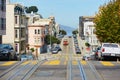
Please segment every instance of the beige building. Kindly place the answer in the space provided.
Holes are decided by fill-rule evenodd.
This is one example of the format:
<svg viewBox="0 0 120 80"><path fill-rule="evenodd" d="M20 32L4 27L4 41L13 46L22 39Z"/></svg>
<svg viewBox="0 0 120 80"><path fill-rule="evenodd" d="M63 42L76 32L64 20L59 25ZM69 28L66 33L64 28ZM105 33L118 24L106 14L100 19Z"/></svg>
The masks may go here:
<svg viewBox="0 0 120 80"><path fill-rule="evenodd" d="M45 25L41 25L39 20L37 21L36 21L32 24L28 26L28 39L29 49L33 48L33 49L36 51L32 53L36 56L38 56L39 55L42 49L42 48L44 45L45 31Z"/></svg>
<svg viewBox="0 0 120 80"><path fill-rule="evenodd" d="M40 19L42 19L42 15L36 13L30 12L32 13L28 13L26 14L27 20L28 25L30 25L34 23L36 21Z"/></svg>
<svg viewBox="0 0 120 80"><path fill-rule="evenodd" d="M23 6L19 4L11 4L8 2L6 6L6 35L4 35L2 41L3 39L3 43L8 43L13 45L15 49L16 52L19 53L23 53L25 52L26 44L26 18L24 12L24 6Z"/></svg>
<svg viewBox="0 0 120 80"><path fill-rule="evenodd" d="M0 0L0 45L2 42L2 35L5 35L6 33L6 0Z"/></svg>

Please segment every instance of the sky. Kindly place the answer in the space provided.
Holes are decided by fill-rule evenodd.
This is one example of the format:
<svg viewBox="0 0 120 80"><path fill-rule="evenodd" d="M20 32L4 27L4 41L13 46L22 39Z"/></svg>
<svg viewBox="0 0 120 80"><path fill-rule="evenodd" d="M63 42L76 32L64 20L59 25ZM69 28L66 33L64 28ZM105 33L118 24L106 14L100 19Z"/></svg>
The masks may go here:
<svg viewBox="0 0 120 80"><path fill-rule="evenodd" d="M74 27L72 28L77 28L79 24L79 16L93 16L98 12L98 8L102 5L104 5L104 4L109 2L109 0L10 0L11 3L19 3L23 5L28 7L31 6L37 6L37 7L39 11L37 12L43 16L43 18L48 18L50 16L54 16L55 18L56 23L61 24L67 26Z"/></svg>

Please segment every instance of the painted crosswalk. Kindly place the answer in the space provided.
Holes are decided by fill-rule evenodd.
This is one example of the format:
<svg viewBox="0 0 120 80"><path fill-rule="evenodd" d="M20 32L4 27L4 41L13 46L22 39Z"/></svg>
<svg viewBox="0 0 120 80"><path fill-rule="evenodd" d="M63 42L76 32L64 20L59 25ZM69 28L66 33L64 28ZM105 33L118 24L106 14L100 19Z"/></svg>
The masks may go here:
<svg viewBox="0 0 120 80"><path fill-rule="evenodd" d="M60 60L50 60L52 61L47 61L41 65L61 65L60 62ZM115 64L111 62L107 61L96 61L97 63L102 65L105 66L115 66ZM88 64L87 61L82 61L81 59L80 63L83 65L87 65ZM73 65L77 65L79 63L75 60L73 60L72 63ZM63 62L64 65L67 65L68 63L67 59L66 61ZM117 62L116 63L117 65Z"/></svg>
<svg viewBox="0 0 120 80"><path fill-rule="evenodd" d="M58 59L59 60L53 60L45 61L42 65L67 65L69 61L68 62L68 57L66 57L65 61L62 61ZM119 65L120 67L120 62L116 62L106 61L94 61L95 63L103 66L107 66L106 67ZM0 66L10 66L15 64L20 61L7 61L9 62L4 62L0 64ZM23 65L29 64L33 65L37 64L37 61L24 61L24 62L20 64ZM87 61L80 60L80 63L83 65L87 65L88 64ZM77 65L78 64L77 60L73 60L72 63L73 65ZM63 64L61 64L61 63L62 63Z"/></svg>
<svg viewBox="0 0 120 80"><path fill-rule="evenodd" d="M0 65L1 66L10 66L14 65L19 62L21 61L8 61L6 62L2 62ZM34 65L38 63L36 60L32 60L34 61L25 61L20 64L20 65L24 66L23 65L29 64Z"/></svg>
<svg viewBox="0 0 120 80"><path fill-rule="evenodd" d="M9 66L14 64L18 61L10 61L6 62L2 64L0 64L0 66Z"/></svg>

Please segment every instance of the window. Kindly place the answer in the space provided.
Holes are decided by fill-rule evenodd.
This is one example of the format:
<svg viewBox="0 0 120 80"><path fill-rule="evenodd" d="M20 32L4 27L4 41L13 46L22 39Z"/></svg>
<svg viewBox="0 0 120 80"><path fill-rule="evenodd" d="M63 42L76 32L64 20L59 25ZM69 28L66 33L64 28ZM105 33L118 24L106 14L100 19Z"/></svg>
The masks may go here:
<svg viewBox="0 0 120 80"><path fill-rule="evenodd" d="M35 28L35 34L37 34L37 30Z"/></svg>
<svg viewBox="0 0 120 80"><path fill-rule="evenodd" d="M21 24L23 24L23 18L21 18Z"/></svg>
<svg viewBox="0 0 120 80"><path fill-rule="evenodd" d="M40 43L40 38L38 38L38 43Z"/></svg>
<svg viewBox="0 0 120 80"><path fill-rule="evenodd" d="M34 43L36 43L36 38L34 38Z"/></svg>
<svg viewBox="0 0 120 80"><path fill-rule="evenodd" d="M1 18L1 29L4 30L4 20L5 19Z"/></svg>
<svg viewBox="0 0 120 80"><path fill-rule="evenodd" d="M15 23L16 25L18 21L17 20L17 16L15 16Z"/></svg>
<svg viewBox="0 0 120 80"><path fill-rule="evenodd" d="M40 29L38 29L38 34L40 34Z"/></svg>
<svg viewBox="0 0 120 80"><path fill-rule="evenodd" d="M15 38L18 38L18 30L16 28L15 33Z"/></svg>
<svg viewBox="0 0 120 80"><path fill-rule="evenodd" d="M18 44L15 44L15 51L18 52Z"/></svg>
<svg viewBox="0 0 120 80"><path fill-rule="evenodd" d="M25 36L25 29L23 27L21 30L21 37L24 38Z"/></svg>
<svg viewBox="0 0 120 80"><path fill-rule="evenodd" d="M6 7L5 9L5 0L1 0L1 10L4 11L5 11Z"/></svg>
<svg viewBox="0 0 120 80"><path fill-rule="evenodd" d="M25 42L26 41L22 41L20 45L20 50L24 50L25 48L25 44L24 46Z"/></svg>

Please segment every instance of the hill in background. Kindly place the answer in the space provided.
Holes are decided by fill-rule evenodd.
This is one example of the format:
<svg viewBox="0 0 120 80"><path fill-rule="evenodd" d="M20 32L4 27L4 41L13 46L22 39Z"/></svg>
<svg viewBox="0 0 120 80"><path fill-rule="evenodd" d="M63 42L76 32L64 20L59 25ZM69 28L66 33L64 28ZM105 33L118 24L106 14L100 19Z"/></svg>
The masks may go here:
<svg viewBox="0 0 120 80"><path fill-rule="evenodd" d="M72 31L76 30L75 29L75 28L69 26L61 25L60 26L61 31L62 29L66 31L67 32L67 36L71 36L72 35Z"/></svg>

